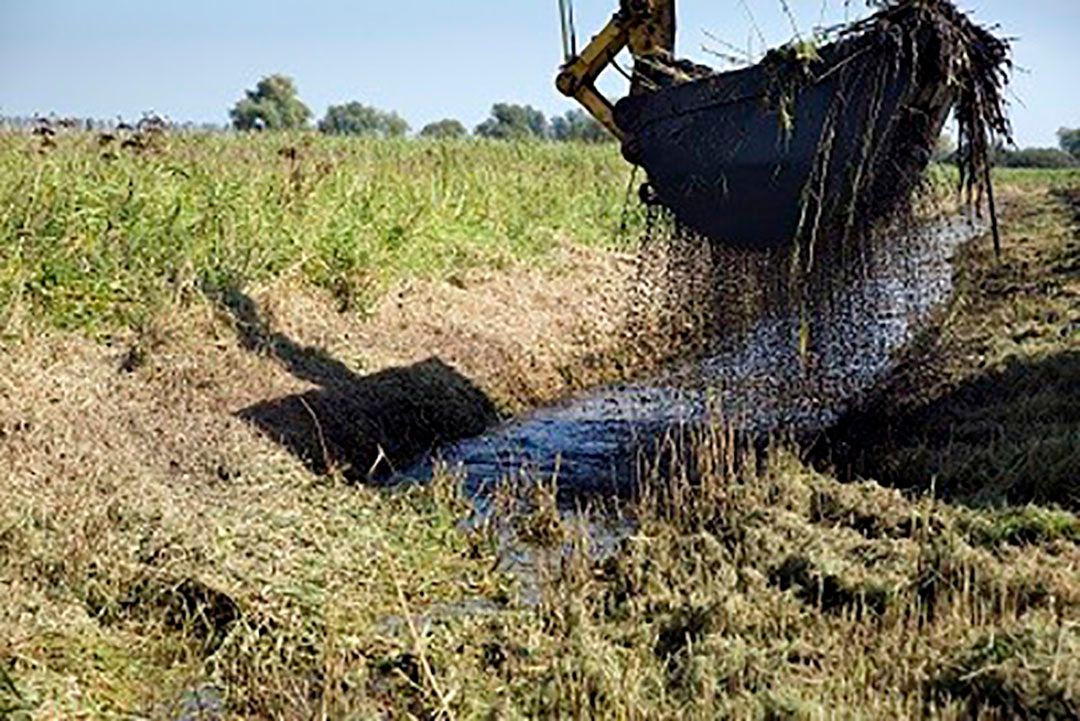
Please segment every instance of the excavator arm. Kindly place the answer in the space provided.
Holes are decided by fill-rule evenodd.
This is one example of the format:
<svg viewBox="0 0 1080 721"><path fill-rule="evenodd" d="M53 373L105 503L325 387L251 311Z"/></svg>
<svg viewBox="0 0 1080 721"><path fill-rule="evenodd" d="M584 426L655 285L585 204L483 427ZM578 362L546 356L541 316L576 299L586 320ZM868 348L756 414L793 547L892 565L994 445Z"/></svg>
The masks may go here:
<svg viewBox="0 0 1080 721"><path fill-rule="evenodd" d="M625 140L624 133L614 121L613 104L596 89L595 82L623 49L629 49L634 59L634 71L631 87L631 95L647 92L655 86L656 69L673 56L675 43L675 0L620 0L620 8L606 26L577 56L570 59L562 68L557 78L556 85L561 93L576 100L599 122L620 140Z"/></svg>

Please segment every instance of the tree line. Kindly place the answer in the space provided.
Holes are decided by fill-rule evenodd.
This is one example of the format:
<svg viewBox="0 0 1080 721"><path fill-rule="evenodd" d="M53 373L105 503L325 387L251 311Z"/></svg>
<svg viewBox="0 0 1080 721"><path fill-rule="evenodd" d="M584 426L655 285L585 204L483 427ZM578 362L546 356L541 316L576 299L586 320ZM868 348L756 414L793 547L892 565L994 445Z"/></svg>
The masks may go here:
<svg viewBox="0 0 1080 721"><path fill-rule="evenodd" d="M597 122L581 110L572 110L563 115L549 120L542 112L528 105L498 103L493 106L490 117L471 131L478 137L512 140L532 139L597 143L612 140L610 134ZM302 129L310 126L313 113L300 98L297 86L291 78L283 75L272 75L263 78L238 101L229 112L233 128L244 131ZM403 137L411 131L409 123L397 114L354 101L329 107L316 126L319 131L329 135L361 135L385 137ZM419 130L419 137L449 139L467 137L470 132L460 121L448 118L427 124Z"/></svg>
<svg viewBox="0 0 1080 721"><path fill-rule="evenodd" d="M994 153L994 163L1002 167L1056 169L1061 168L1080 168L1080 129L1061 128L1058 132L1059 146L1042 148L1035 147L1011 149L1007 148L997 148Z"/></svg>
<svg viewBox="0 0 1080 721"><path fill-rule="evenodd" d="M529 105L498 103L493 106L489 117L471 131L478 137L509 140L547 140L595 143L613 141L613 137L594 119L581 110L576 109L550 119L542 112ZM286 75L275 74L263 78L238 101L229 112L232 128L243 131L304 129L310 127L313 115L310 109L300 98L296 83ZM385 137L403 137L411 131L409 123L399 115L354 101L331 106L316 124L317 130L330 135L365 135ZM1080 128L1063 128L1058 131L1059 148L1008 148L1000 145L993 153L996 164L1003 167L1054 168L1080 167ZM425 138L450 139L467 137L471 132L459 120L447 118L427 124L419 130L418 135ZM0 117L0 130L33 128L42 118ZM954 162L956 145L944 134L933 156L939 162ZM89 130L107 130L123 125L122 121L79 119L67 121ZM213 131L222 129L215 124L169 124L174 130Z"/></svg>
<svg viewBox="0 0 1080 721"><path fill-rule="evenodd" d="M998 167L1047 169L1080 168L1080 129L1061 128L1058 132L1059 147L1008 147L1003 143L998 143L991 151L993 163ZM935 162L955 164L957 160L957 151L956 144L948 134L942 134L932 156Z"/></svg>

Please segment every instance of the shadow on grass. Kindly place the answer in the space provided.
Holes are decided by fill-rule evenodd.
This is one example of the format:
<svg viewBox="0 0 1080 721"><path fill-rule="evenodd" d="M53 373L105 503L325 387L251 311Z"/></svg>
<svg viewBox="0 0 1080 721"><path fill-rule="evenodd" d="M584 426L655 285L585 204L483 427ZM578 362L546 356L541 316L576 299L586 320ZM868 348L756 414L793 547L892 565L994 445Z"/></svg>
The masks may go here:
<svg viewBox="0 0 1080 721"><path fill-rule="evenodd" d="M295 377L320 386L304 393L265 401L242 410L237 414L287 449L317 475L341 472L352 482L380 482L437 444L480 434L499 419L495 405L478 387L450 366L437 358L361 376L321 349L302 346L286 336L270 331L255 302L237 289L221 289L208 292L231 317L244 348L274 357Z"/></svg>
<svg viewBox="0 0 1080 721"><path fill-rule="evenodd" d="M1080 277L1080 184L1079 186L1058 189L1052 193L1056 199L1067 207L1071 213L1075 231L1073 237L1064 250L1059 261L1053 270L1064 277L1075 279Z"/></svg>
<svg viewBox="0 0 1080 721"><path fill-rule="evenodd" d="M833 466L842 479L871 478L893 486L916 489L933 488L941 497L974 506L1013 505L1033 503L1080 510L1080 350L1068 350L1031 362L1016 361L971 379L944 395L895 416L884 406L871 406L846 418L813 448L812 456Z"/></svg>

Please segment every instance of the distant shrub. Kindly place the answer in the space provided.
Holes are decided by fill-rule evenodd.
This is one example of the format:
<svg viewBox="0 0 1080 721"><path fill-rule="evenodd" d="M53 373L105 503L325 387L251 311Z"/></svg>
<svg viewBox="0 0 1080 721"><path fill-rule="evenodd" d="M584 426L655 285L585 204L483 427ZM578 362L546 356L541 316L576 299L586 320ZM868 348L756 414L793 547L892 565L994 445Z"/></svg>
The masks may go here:
<svg viewBox="0 0 1080 721"><path fill-rule="evenodd" d="M1080 158L1080 128L1075 129L1061 128L1058 132L1059 142L1061 149L1071 154L1072 156Z"/></svg>
<svg viewBox="0 0 1080 721"><path fill-rule="evenodd" d="M558 141L571 142L600 143L614 141L615 137L609 132L596 120L581 110L570 110L564 116L553 118L551 125L553 138Z"/></svg>
<svg viewBox="0 0 1080 721"><path fill-rule="evenodd" d="M293 79L283 75L276 74L262 78L254 89L246 91L245 96L236 103L230 112L232 124L238 130L283 130L298 129L306 127L311 116L311 110L299 99L297 87Z"/></svg>
<svg viewBox="0 0 1080 721"><path fill-rule="evenodd" d="M999 152L995 158L996 164L1002 167L1052 169L1080 167L1080 161L1075 157L1064 151L1057 148L1026 148L1012 151L1008 150Z"/></svg>
<svg viewBox="0 0 1080 721"><path fill-rule="evenodd" d="M444 119L425 125L419 132L420 137L436 139L455 139L464 137L468 135L468 130L461 122L455 119Z"/></svg>
<svg viewBox="0 0 1080 721"><path fill-rule="evenodd" d="M498 103L493 106L490 117L475 129L475 134L484 138L504 140L549 139L551 135L551 127L544 113L528 105L520 105L508 103Z"/></svg>
<svg viewBox="0 0 1080 721"><path fill-rule="evenodd" d="M354 101L341 105L330 106L318 126L320 131L329 135L371 135L385 137L400 137L409 132L409 124L396 113L383 111Z"/></svg>

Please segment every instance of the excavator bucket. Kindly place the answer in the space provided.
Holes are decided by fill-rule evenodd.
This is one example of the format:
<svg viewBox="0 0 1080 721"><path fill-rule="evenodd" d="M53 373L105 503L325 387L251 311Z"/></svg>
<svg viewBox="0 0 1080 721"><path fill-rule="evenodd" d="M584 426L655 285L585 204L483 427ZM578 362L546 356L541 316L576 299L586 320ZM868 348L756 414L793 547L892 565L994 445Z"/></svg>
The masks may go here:
<svg viewBox="0 0 1080 721"><path fill-rule="evenodd" d="M993 85L1006 58L1007 46L958 12L947 1L902 2L848 30L834 43L818 48L802 42L771 53L758 65L726 73L700 73L687 80L685 68L674 68L670 76L685 78L649 92L633 93L615 104L612 119L620 132L625 158L647 171L644 199L669 209L679 224L715 241L742 248L768 249L825 236L835 237L878 222L908 202L929 161L949 112L957 107L964 133L985 137L987 124L1008 131L1006 122L983 107L969 108L981 88L987 108L999 100ZM955 59L962 55L974 66L957 74ZM980 148L969 138L973 164Z"/></svg>
<svg viewBox="0 0 1080 721"><path fill-rule="evenodd" d="M905 197L911 182L925 166L950 109L946 87L921 102L901 104L911 89L911 72L900 73L882 88L874 88L872 78L862 74L853 80L840 71L800 91L795 99L769 102L771 78L769 68L755 67L660 90L654 93L627 97L616 105L615 120L625 132L624 153L629 161L644 168L649 179L645 199L670 209L682 224L705 236L737 247L768 248L790 244L799 234L808 195L816 193L822 209L841 210L860 200L847 170L862 166L869 182L863 193L888 207L888 196ZM851 57L850 48L830 49L823 57L837 64ZM866 99L877 93L875 113ZM891 161L907 166L889 173ZM884 175L871 179L871 170L884 171Z"/></svg>

